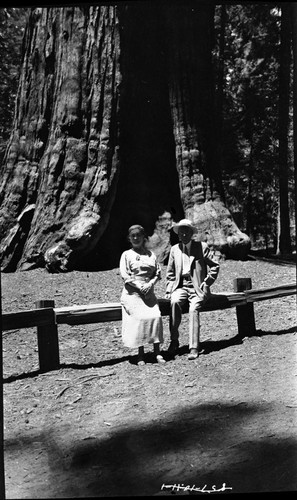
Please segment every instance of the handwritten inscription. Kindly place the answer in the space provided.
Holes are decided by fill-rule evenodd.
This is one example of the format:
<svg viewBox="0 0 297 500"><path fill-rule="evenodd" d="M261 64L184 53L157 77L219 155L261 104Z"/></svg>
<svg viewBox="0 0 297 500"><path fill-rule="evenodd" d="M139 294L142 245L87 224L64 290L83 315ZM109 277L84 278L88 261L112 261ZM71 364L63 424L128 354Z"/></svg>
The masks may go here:
<svg viewBox="0 0 297 500"><path fill-rule="evenodd" d="M218 489L216 485L212 485L210 490L209 488L208 490L207 484L202 487L196 487L196 485L191 486L178 483L167 485L163 483L161 489L161 490L168 489L172 491L172 492L176 492L180 491L187 492L187 491L192 492L211 493L218 492L223 492L227 490L232 490L232 487L230 487L226 486L226 483L223 483L222 487Z"/></svg>

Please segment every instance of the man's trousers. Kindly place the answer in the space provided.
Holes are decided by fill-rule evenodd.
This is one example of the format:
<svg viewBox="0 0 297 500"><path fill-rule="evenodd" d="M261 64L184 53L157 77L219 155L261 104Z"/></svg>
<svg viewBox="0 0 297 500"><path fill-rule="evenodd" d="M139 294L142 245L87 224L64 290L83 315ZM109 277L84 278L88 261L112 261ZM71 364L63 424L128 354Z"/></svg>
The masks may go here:
<svg viewBox="0 0 297 500"><path fill-rule="evenodd" d="M182 288L175 289L171 296L171 311L169 324L170 324L171 341L178 341L179 337L179 333L178 329L182 318L182 307L188 300L189 304L189 349L195 348L199 350L200 324L200 317L199 312L205 300L201 290L201 296L198 296L193 286L192 282L186 281L184 280Z"/></svg>

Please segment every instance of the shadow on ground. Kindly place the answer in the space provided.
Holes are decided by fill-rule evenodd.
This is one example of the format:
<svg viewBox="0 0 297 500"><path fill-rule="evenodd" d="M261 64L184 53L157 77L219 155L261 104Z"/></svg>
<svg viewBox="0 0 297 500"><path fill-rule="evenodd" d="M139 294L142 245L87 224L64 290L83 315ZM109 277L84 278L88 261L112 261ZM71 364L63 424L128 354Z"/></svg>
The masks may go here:
<svg viewBox="0 0 297 500"><path fill-rule="evenodd" d="M82 370L92 368L99 368L107 366L111 366L128 361L132 364L137 364L137 360L136 356L122 356L101 361L97 363L80 364L76 363L61 363L58 369L56 370L68 368ZM244 339L238 334L228 339L213 341L205 341L200 343L200 354L204 355L236 345L243 344ZM19 380L32 378L44 373L39 370L34 370L34 371L17 375L13 375L3 378L3 383L10 383ZM256 332L248 337L260 337L268 335L282 335L297 332L297 327L291 327L291 328L275 331L270 331L256 330ZM179 347L178 355L183 355L189 352L188 346L184 345ZM151 353L146 353L146 362L151 363L157 363ZM166 360L170 359L166 352L162 352Z"/></svg>
<svg viewBox="0 0 297 500"><path fill-rule="evenodd" d="M211 352L217 351L236 345L242 344L245 340L238 334L233 337L226 339L214 341L209 341L201 342L201 346L202 354L207 354ZM271 335L273 336L278 335L276 336L297 332L297 327L291 327L291 328L275 331L264 331L260 329L256 330L253 334L249 335L249 338L254 337L261 337Z"/></svg>
<svg viewBox="0 0 297 500"><path fill-rule="evenodd" d="M47 498L51 498L57 484L61 485L58 497L74 497L134 496L172 494L168 485L181 484L203 488L205 484L210 490L214 484L217 490L225 483L235 493L294 491L297 487L297 439L278 439L266 429L263 438L253 422L261 415L263 419L274 411L274 405L264 404L260 406L243 403L233 405L229 404L211 403L182 409L152 422L140 421L137 426L117 425L113 428L102 429L97 426L97 433L90 429L89 438L79 439L75 442L66 425L49 429L42 434L26 435L21 439L5 441L5 451L12 457L14 452L21 456L22 446L30 448L38 442L48 452ZM23 498L44 498L42 486L31 491L29 482ZM186 494L200 494L194 491Z"/></svg>

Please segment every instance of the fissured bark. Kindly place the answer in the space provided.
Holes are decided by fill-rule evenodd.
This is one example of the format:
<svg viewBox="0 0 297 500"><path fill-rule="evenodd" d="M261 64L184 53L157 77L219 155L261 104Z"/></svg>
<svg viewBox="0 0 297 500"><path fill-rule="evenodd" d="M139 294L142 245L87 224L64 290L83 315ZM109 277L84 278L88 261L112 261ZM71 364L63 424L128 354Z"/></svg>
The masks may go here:
<svg viewBox="0 0 297 500"><path fill-rule="evenodd" d="M242 258L248 251L249 239L239 231L226 207L222 203L216 171L216 142L214 134L213 85L211 57L213 6L190 1L183 3L161 4L157 8L151 1L101 6L34 8L31 14L24 39L22 68L13 129L2 169L0 192L1 243L0 254L3 271L24 270L43 265L51 272L79 269L103 269L117 266L121 252L127 247L127 231L130 224L141 223L149 234L149 244L156 252L161 261L165 262L169 252L172 222L186 216L200 225L202 239L207 240L215 250L233 258ZM221 224L221 212L228 223Z"/></svg>

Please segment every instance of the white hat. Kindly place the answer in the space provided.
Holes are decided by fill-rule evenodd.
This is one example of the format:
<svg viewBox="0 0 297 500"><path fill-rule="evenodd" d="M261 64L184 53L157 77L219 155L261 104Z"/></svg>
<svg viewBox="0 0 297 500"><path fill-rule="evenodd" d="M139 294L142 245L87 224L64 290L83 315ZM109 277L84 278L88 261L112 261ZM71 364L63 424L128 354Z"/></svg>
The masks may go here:
<svg viewBox="0 0 297 500"><path fill-rule="evenodd" d="M194 226L193 226L192 222L188 219L182 219L177 223L172 226L173 227L173 231L177 234L178 234L178 229L181 227L189 227L192 229L193 233L195 233L197 232L197 228Z"/></svg>

